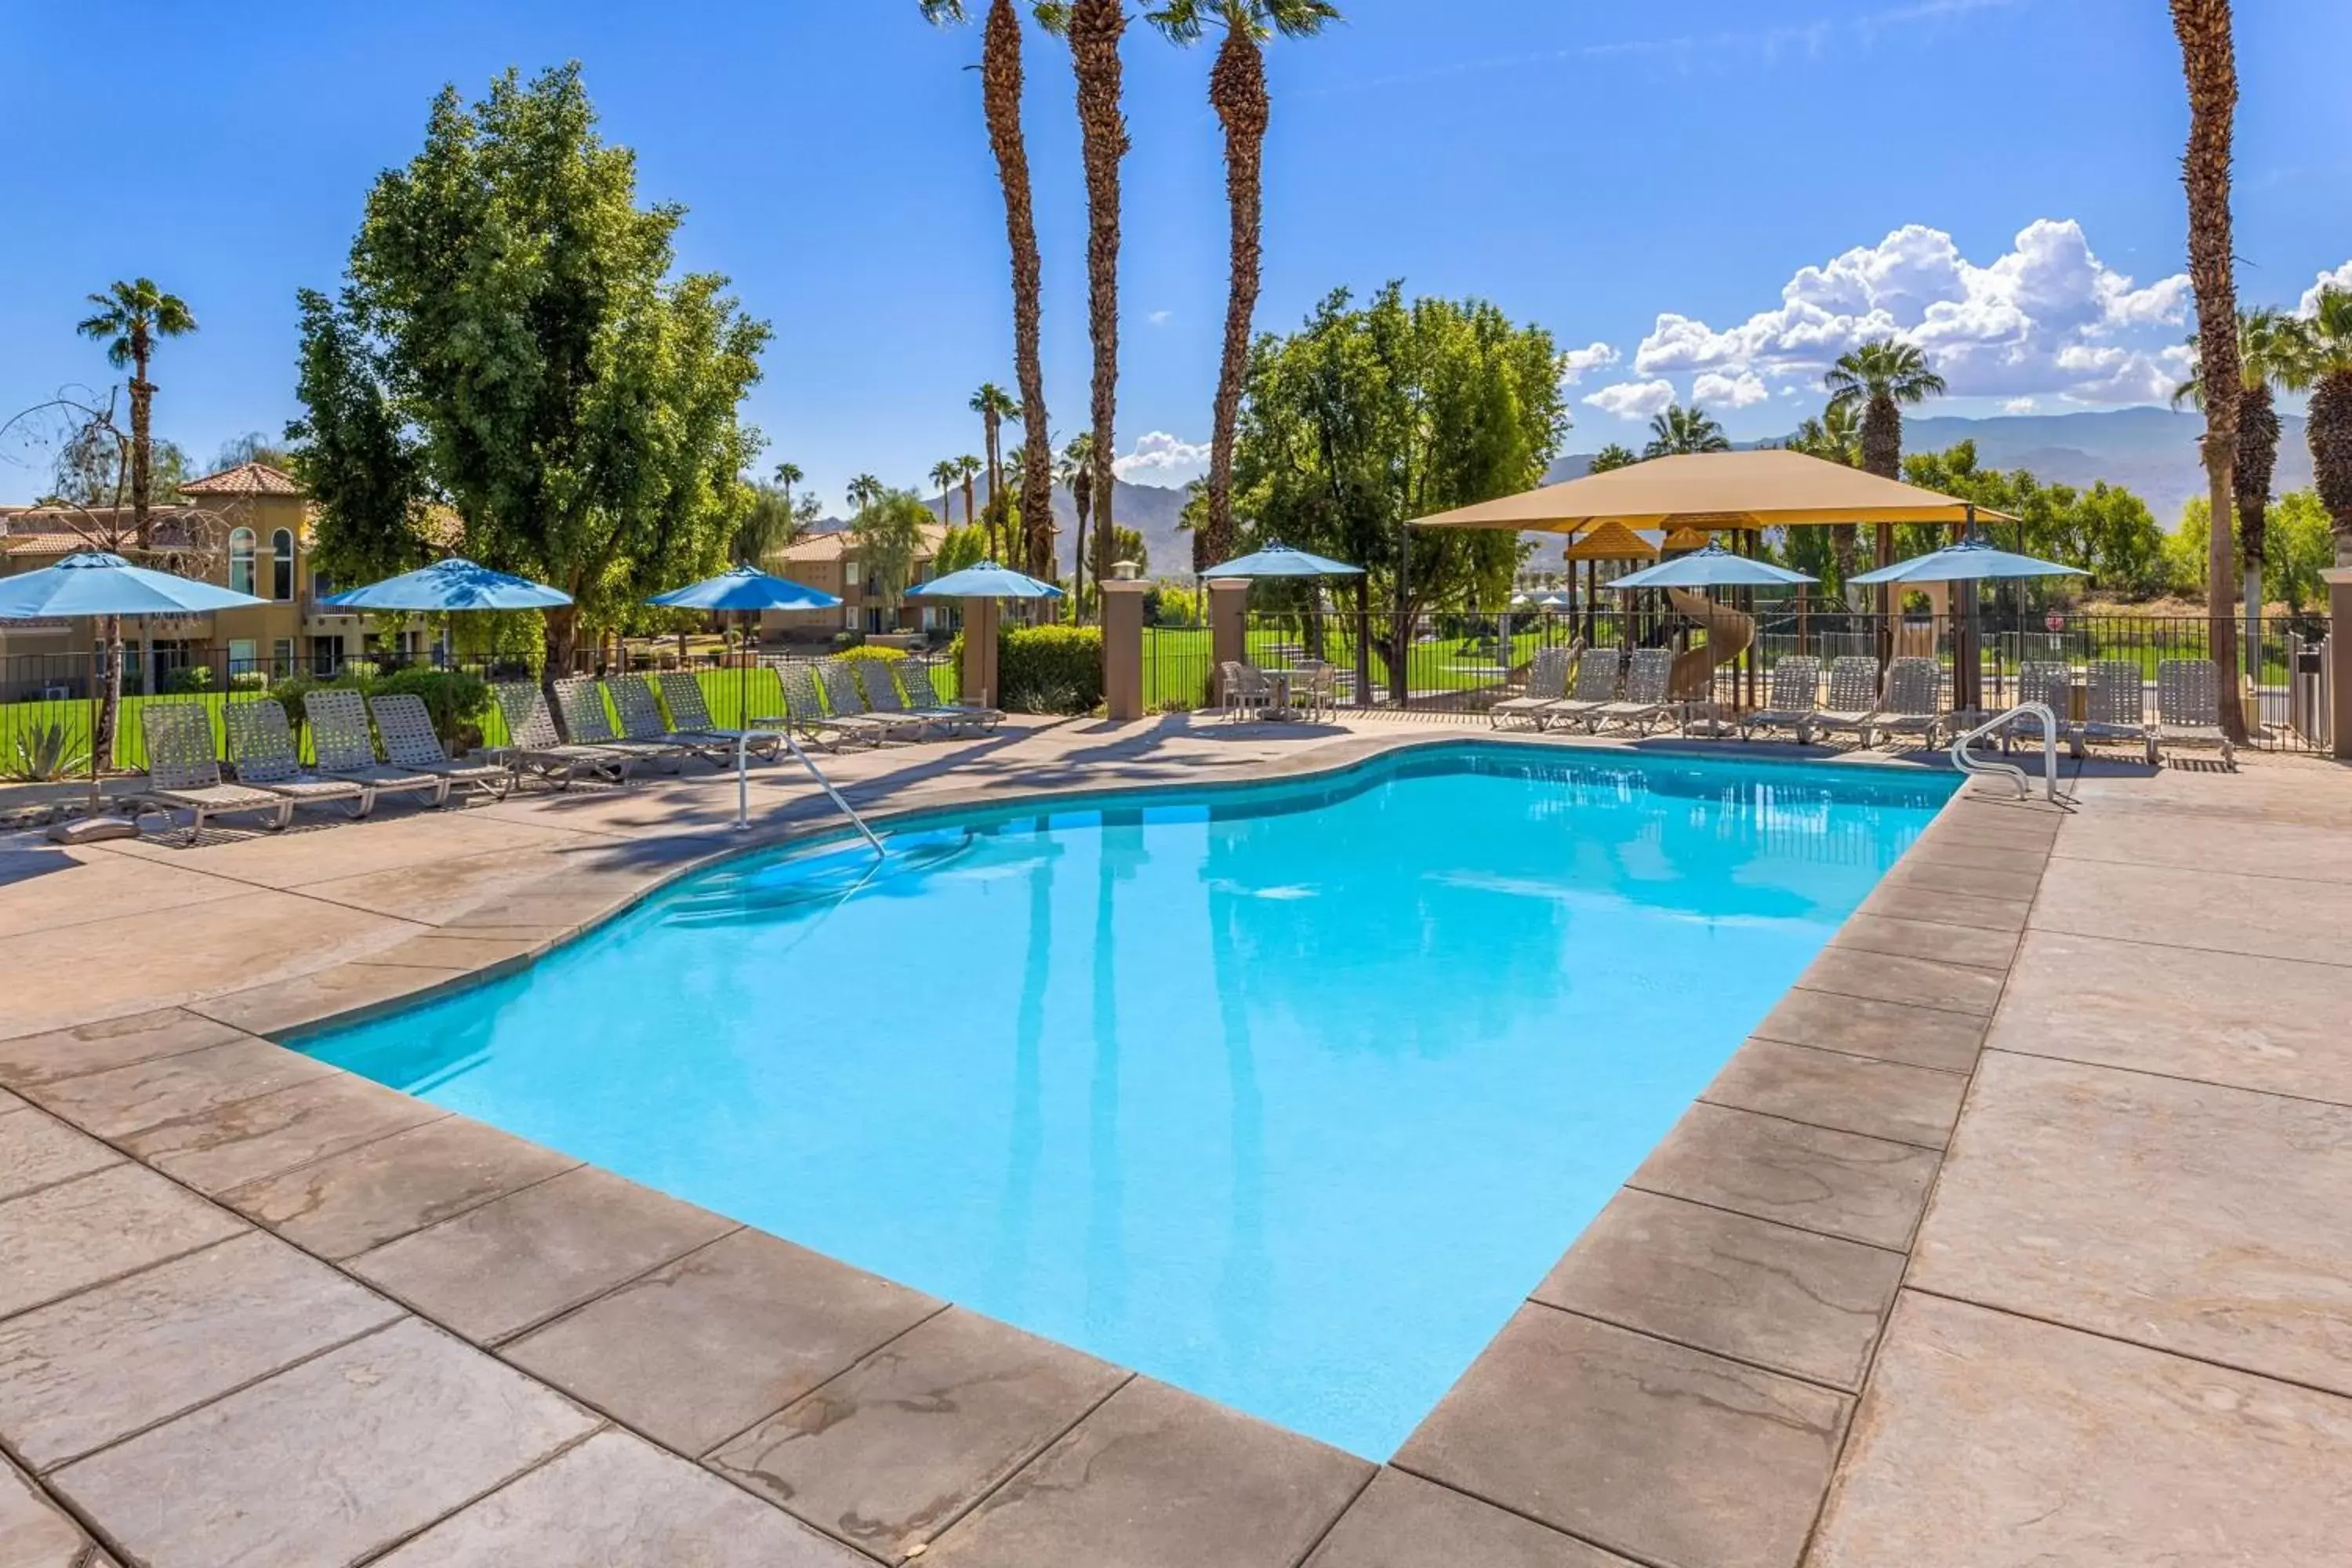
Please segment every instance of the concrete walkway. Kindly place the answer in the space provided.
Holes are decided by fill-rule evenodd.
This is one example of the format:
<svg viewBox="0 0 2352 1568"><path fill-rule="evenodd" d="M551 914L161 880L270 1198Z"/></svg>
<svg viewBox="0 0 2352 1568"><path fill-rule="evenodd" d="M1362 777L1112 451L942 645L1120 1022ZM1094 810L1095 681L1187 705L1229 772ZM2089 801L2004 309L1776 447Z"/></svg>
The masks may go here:
<svg viewBox="0 0 2352 1568"><path fill-rule="evenodd" d="M1146 1564L1348 1568L2110 1563L2336 1563L2352 1525L2352 779L2325 764L2258 758L2243 773L2084 780L2078 816L1965 796L1946 812L1396 1458L1376 1468L314 1062L264 1037L521 960L737 840L731 784L700 778L182 847L152 843L0 852L0 931L12 955L0 1049L0 1563L523 1563ZM841 760L862 804L958 803L1051 790L1315 772L1450 731L1390 721L1296 732L1159 721L1123 728L1083 723ZM814 792L781 772L762 774L753 806L771 833L818 820Z"/></svg>

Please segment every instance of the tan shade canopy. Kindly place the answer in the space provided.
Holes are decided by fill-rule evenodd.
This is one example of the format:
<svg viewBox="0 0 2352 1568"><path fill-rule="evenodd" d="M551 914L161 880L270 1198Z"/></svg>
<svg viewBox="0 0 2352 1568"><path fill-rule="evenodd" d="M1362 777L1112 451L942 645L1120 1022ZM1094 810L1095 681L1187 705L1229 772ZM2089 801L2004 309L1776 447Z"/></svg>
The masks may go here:
<svg viewBox="0 0 2352 1568"><path fill-rule="evenodd" d="M1570 544L1563 553L1568 562L1654 560L1660 553L1659 548L1643 540L1622 523L1612 521L1601 524Z"/></svg>
<svg viewBox="0 0 2352 1568"><path fill-rule="evenodd" d="M2015 521L1986 508L1974 509L1953 498L1792 450L1763 449L1662 458L1414 521L1413 526L1578 532L1607 521L1638 529L1755 529L1833 523L1948 523Z"/></svg>
<svg viewBox="0 0 2352 1568"><path fill-rule="evenodd" d="M1704 548L1711 540L1712 534L1705 529L1688 526L1681 526L1675 529L1664 541L1664 548L1680 552Z"/></svg>

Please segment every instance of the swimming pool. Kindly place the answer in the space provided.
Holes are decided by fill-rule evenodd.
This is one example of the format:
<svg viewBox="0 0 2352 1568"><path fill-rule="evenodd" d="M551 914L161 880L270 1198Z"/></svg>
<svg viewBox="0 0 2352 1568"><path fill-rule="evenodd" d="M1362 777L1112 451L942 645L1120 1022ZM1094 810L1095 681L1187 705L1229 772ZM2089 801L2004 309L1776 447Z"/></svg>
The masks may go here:
<svg viewBox="0 0 2352 1568"><path fill-rule="evenodd" d="M1948 795L1948 776L1666 758L1597 759L1481 742L1416 749L1317 782L1059 801L901 826L886 864L845 845L751 856L688 879L522 973L305 1044L325 1058L817 1249L1375 1459L1389 1457Z"/></svg>

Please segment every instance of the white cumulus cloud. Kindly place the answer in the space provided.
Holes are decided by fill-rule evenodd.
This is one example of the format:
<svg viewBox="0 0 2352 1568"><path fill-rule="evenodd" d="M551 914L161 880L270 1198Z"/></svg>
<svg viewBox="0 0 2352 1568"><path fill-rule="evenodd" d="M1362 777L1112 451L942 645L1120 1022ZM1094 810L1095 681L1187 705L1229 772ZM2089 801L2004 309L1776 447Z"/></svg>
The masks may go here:
<svg viewBox="0 0 2352 1568"><path fill-rule="evenodd" d="M2331 271L2323 271L2318 274L2312 288L2303 294L2295 314L2305 320L2315 316L2321 293L2329 287L2352 292L2352 260L2347 260L2344 265Z"/></svg>
<svg viewBox="0 0 2352 1568"><path fill-rule="evenodd" d="M1740 408L1766 401L1771 395L1762 379L1752 371L1745 371L1735 376L1710 371L1697 375L1693 384L1692 397L1694 404Z"/></svg>
<svg viewBox="0 0 2352 1568"><path fill-rule="evenodd" d="M1164 326L1172 319L1174 312L1169 309L1160 309L1149 312L1147 319L1152 326Z"/></svg>
<svg viewBox="0 0 2352 1568"><path fill-rule="evenodd" d="M1663 412L1676 401L1675 389L1671 382L1662 379L1621 383L1603 387L1584 398L1583 402L1621 418L1632 420L1646 419Z"/></svg>
<svg viewBox="0 0 2352 1568"><path fill-rule="evenodd" d="M1150 432L1138 438L1133 452L1115 458L1112 468L1119 479L1174 488L1205 474L1211 452L1210 444L1188 442L1168 432Z"/></svg>
<svg viewBox="0 0 2352 1568"><path fill-rule="evenodd" d="M2008 399L2001 405L2004 414L2015 416L2032 414L2038 406L2037 399L2030 395Z"/></svg>
<svg viewBox="0 0 2352 1568"><path fill-rule="evenodd" d="M1588 372L1615 365L1622 357L1619 350L1606 342L1596 341L1584 348L1569 350L1565 355L1564 384L1576 384Z"/></svg>
<svg viewBox="0 0 2352 1568"><path fill-rule="evenodd" d="M2138 402L2167 396L2170 366L2163 352L2186 317L2190 294L2186 276L2169 276L2144 286L2098 258L2078 222L2041 218L2020 231L2009 250L1981 265L1968 259L1947 232L1916 223L1795 273L1782 288L1780 304L1724 329L1680 313L1663 312L1635 351L1633 368L1649 376L1685 372L1731 379L1748 375L1814 385L1835 357L1868 339L1892 335L1919 346L1956 395L2011 398L2045 393L2084 403Z"/></svg>

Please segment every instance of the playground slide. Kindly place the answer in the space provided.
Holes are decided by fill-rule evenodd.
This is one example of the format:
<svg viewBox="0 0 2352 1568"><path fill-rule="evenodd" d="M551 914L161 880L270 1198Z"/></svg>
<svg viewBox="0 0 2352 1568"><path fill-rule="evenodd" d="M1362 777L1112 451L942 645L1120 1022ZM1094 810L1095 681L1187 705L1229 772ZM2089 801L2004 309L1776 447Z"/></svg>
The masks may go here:
<svg viewBox="0 0 2352 1568"><path fill-rule="evenodd" d="M1714 671L1736 660L1752 643L1757 626L1752 616L1688 590L1669 587L1665 592L1675 612L1705 629L1706 642L1677 654L1673 668L1671 693L1675 700L1696 700L1707 697L1712 689Z"/></svg>

